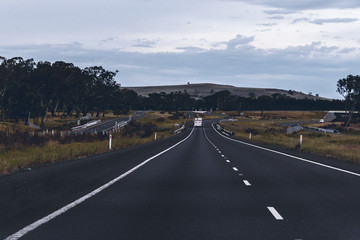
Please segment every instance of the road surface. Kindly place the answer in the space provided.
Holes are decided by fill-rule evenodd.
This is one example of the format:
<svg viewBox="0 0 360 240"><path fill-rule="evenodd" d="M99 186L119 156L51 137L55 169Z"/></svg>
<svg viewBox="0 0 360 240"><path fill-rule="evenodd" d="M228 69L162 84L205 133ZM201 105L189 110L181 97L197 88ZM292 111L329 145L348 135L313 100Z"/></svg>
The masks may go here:
<svg viewBox="0 0 360 240"><path fill-rule="evenodd" d="M360 177L357 166L346 165L342 168L332 168L332 160L325 159L325 164L318 165L310 159L299 158L234 141L219 135L208 122L201 128L189 129L185 132L170 139L130 149L108 153L81 160L76 160L37 169L33 171L0 178L0 239L97 239L277 239L347 239L360 239Z"/></svg>

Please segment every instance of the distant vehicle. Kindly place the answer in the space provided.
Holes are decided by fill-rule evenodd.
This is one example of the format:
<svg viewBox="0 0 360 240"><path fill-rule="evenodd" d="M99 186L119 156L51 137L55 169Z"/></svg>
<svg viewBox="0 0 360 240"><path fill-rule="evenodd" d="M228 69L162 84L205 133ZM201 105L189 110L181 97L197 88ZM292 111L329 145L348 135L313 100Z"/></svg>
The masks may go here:
<svg viewBox="0 0 360 240"><path fill-rule="evenodd" d="M194 127L201 127L202 125L202 118L195 118L194 123Z"/></svg>

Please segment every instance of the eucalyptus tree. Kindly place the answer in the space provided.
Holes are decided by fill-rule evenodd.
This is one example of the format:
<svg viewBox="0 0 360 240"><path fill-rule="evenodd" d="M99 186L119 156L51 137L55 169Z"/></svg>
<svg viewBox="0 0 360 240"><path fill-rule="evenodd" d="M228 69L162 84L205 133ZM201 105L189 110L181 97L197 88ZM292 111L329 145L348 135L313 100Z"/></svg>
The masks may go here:
<svg viewBox="0 0 360 240"><path fill-rule="evenodd" d="M106 70L100 66L95 66L86 68L81 72L87 77L86 86L85 88L88 94L87 99L89 100L85 103L90 103L92 109L97 113L97 117L102 112L104 117L105 113L105 110L111 106L113 99L112 100L114 89L119 89L119 85L116 83L115 78L117 71L114 72ZM84 109L84 113L88 111L87 104Z"/></svg>
<svg viewBox="0 0 360 240"><path fill-rule="evenodd" d="M349 75L345 78L338 80L337 85L337 92L339 92L345 99L350 105L350 107L347 121L346 126L350 126L351 120L352 120L352 116L354 112L360 101L360 77L359 75L353 76L354 75Z"/></svg>
<svg viewBox="0 0 360 240"><path fill-rule="evenodd" d="M27 95L28 91L27 87L26 82L31 76L34 71L36 64L33 59L24 60L23 58L19 57L8 59L1 57L0 72L0 100L2 119L8 118L13 119L24 118L27 112L26 105Z"/></svg>

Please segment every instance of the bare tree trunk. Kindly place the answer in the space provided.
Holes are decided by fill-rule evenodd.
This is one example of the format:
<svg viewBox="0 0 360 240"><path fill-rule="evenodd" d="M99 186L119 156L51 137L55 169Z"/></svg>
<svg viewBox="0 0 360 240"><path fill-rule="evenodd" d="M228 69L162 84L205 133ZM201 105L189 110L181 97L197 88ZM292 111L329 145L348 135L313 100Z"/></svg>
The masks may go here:
<svg viewBox="0 0 360 240"><path fill-rule="evenodd" d="M25 120L25 125L27 125L27 127L30 123L31 111L28 111L28 115L26 121Z"/></svg>
<svg viewBox="0 0 360 240"><path fill-rule="evenodd" d="M1 110L1 121L4 122L5 120L5 111L3 107Z"/></svg>
<svg viewBox="0 0 360 240"><path fill-rule="evenodd" d="M355 110L357 103L357 101L355 101L352 108L349 112L348 120L346 124L347 127L350 127L351 122L353 113Z"/></svg>
<svg viewBox="0 0 360 240"><path fill-rule="evenodd" d="M53 110L52 116L55 116L56 114L59 103L59 100L57 100L55 107Z"/></svg>
<svg viewBox="0 0 360 240"><path fill-rule="evenodd" d="M44 128L45 123L45 119L48 109L49 108L46 108L44 113L42 114L41 118L41 122L40 127L43 128Z"/></svg>

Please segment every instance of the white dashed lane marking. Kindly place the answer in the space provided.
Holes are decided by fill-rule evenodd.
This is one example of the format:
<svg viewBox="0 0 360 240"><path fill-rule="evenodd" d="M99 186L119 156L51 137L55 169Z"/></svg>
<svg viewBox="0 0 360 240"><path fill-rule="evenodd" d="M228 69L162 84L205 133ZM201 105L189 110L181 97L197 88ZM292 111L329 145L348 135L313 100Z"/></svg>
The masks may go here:
<svg viewBox="0 0 360 240"><path fill-rule="evenodd" d="M267 207L268 209L272 214L275 218L277 220L283 220L283 218L277 211L274 207Z"/></svg>
<svg viewBox="0 0 360 240"><path fill-rule="evenodd" d="M233 167L234 172L235 171L237 171L239 170L235 167Z"/></svg>
<svg viewBox="0 0 360 240"><path fill-rule="evenodd" d="M252 185L248 182L250 181L244 180L243 181L246 186L250 186Z"/></svg>

